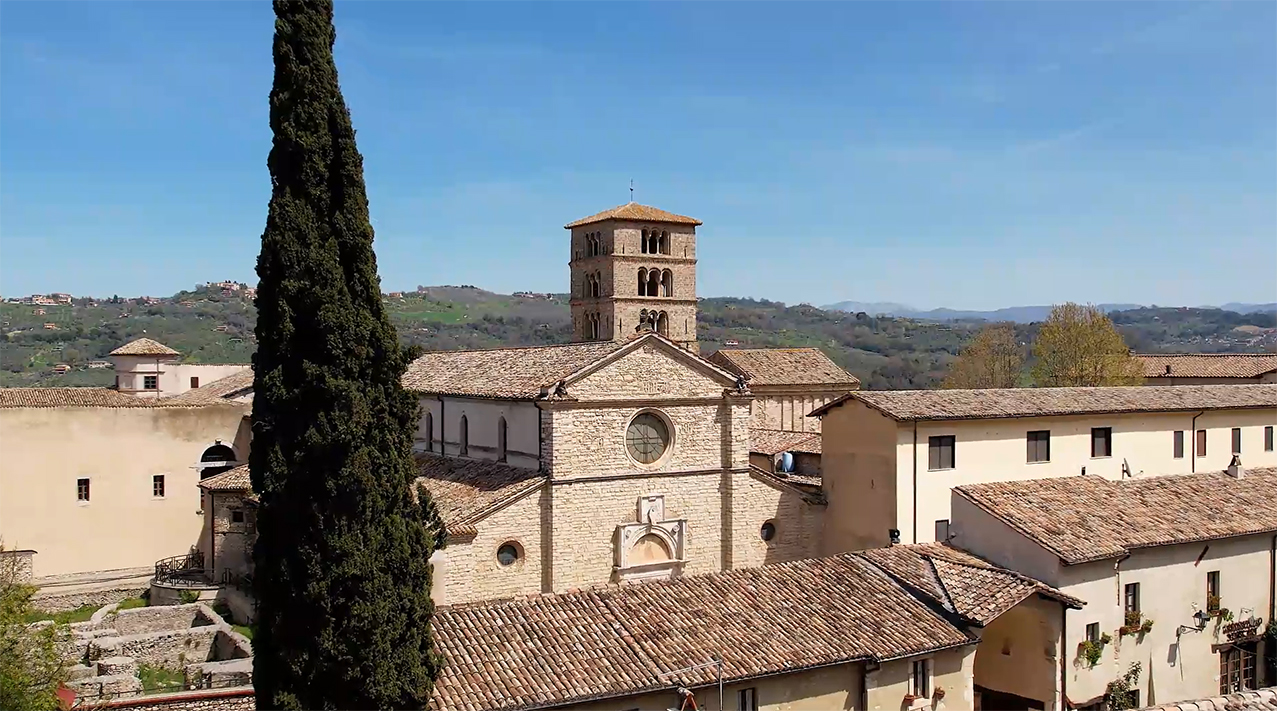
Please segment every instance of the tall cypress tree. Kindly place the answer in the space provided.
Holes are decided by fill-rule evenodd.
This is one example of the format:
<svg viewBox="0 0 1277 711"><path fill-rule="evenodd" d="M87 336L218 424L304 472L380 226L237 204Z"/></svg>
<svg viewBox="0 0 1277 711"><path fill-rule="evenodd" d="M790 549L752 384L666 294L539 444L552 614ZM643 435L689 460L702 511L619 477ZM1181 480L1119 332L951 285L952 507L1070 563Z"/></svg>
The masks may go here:
<svg viewBox="0 0 1277 711"><path fill-rule="evenodd" d="M423 490L412 491L415 469L411 449L418 403L400 384L411 355L402 350L382 303L360 155L332 56L335 35L332 0L275 0L274 82L270 97L273 144L268 161L273 190L259 257L251 477L260 498L254 586L257 603L254 678L259 708L351 709L423 708L441 664L431 637L430 558L440 531L436 512Z"/></svg>

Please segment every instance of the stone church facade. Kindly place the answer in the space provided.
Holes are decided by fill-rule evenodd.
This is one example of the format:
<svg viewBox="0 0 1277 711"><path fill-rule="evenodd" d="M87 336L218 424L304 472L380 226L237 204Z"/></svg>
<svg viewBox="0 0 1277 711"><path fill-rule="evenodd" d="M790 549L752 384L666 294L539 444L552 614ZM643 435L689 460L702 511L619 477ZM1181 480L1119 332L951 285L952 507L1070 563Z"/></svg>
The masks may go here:
<svg viewBox="0 0 1277 711"><path fill-rule="evenodd" d="M749 466L749 426L752 395L743 381L654 332L623 342L427 354L413 364L404 382L420 394L423 414L416 441L422 477L448 524L448 547L436 554L436 600L447 604L571 589L596 584L712 572L809 557L817 551L823 505L817 494ZM500 370L499 362L519 363L523 370Z"/></svg>

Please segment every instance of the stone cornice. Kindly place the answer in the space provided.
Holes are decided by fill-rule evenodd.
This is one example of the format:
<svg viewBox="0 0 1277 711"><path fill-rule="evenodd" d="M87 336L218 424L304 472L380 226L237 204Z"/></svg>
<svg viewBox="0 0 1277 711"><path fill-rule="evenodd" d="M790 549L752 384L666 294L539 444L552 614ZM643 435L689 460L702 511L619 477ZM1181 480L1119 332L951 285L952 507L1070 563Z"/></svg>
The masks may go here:
<svg viewBox="0 0 1277 711"><path fill-rule="evenodd" d="M576 476L568 478L558 478L551 470L549 482L552 486L592 482L603 482L642 478L667 478L732 474L749 474L751 470L749 466L741 468L728 468L697 470L669 471L671 472L635 470L629 473L591 476Z"/></svg>
<svg viewBox="0 0 1277 711"><path fill-rule="evenodd" d="M725 391L724 396L720 397L676 398L642 398L618 400L600 400L580 401L571 399L538 401L538 407L548 410L605 409L651 408L731 404L742 404L754 399L752 395L738 395L733 391Z"/></svg>

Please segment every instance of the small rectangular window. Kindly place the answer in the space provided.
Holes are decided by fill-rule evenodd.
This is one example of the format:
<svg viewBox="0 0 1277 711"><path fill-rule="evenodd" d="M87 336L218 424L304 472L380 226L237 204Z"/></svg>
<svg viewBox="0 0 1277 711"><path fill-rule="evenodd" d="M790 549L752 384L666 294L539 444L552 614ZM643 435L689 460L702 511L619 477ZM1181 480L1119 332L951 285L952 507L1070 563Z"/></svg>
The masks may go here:
<svg viewBox="0 0 1277 711"><path fill-rule="evenodd" d="M938 542L945 542L949 540L950 534L950 521L946 519L944 520L937 520L935 523L935 540Z"/></svg>
<svg viewBox="0 0 1277 711"><path fill-rule="evenodd" d="M190 389L198 389L200 386L199 376L191 376L190 379Z"/></svg>
<svg viewBox="0 0 1277 711"><path fill-rule="evenodd" d="M238 509L232 511L232 523L243 523L245 520L244 511Z"/></svg>
<svg viewBox="0 0 1277 711"><path fill-rule="evenodd" d="M1124 586L1124 608L1125 612L1140 612L1140 594L1139 583L1129 583Z"/></svg>
<svg viewBox="0 0 1277 711"><path fill-rule="evenodd" d="M1206 581L1207 595L1207 612L1217 612L1220 608L1220 571L1211 571L1207 573Z"/></svg>
<svg viewBox="0 0 1277 711"><path fill-rule="evenodd" d="M1242 432L1241 428L1232 428L1231 433L1232 454L1241 454L1242 448Z"/></svg>
<svg viewBox="0 0 1277 711"><path fill-rule="evenodd" d="M919 698L928 698L931 696L930 659L916 660L912 663L911 684L911 694Z"/></svg>
<svg viewBox="0 0 1277 711"><path fill-rule="evenodd" d="M77 480L77 501L89 502L90 498L90 478L81 478Z"/></svg>
<svg viewBox="0 0 1277 711"><path fill-rule="evenodd" d="M737 694L737 707L738 711L758 711L756 688L740 689Z"/></svg>
<svg viewBox="0 0 1277 711"><path fill-rule="evenodd" d="M1091 454L1092 458L1103 458L1112 456L1112 427L1101 427L1099 428L1092 428L1092 435Z"/></svg>
<svg viewBox="0 0 1277 711"><path fill-rule="evenodd" d="M1185 447L1184 431L1174 431L1174 439L1173 454L1174 458L1179 459L1184 457Z"/></svg>
<svg viewBox="0 0 1277 711"><path fill-rule="evenodd" d="M165 497L165 475L153 475L153 497Z"/></svg>
<svg viewBox="0 0 1277 711"><path fill-rule="evenodd" d="M1099 622L1087 624L1085 629L1086 641L1097 644L1100 638Z"/></svg>
<svg viewBox="0 0 1277 711"><path fill-rule="evenodd" d="M1196 457L1205 457L1207 450L1207 431L1203 429L1196 432Z"/></svg>
<svg viewBox="0 0 1277 711"><path fill-rule="evenodd" d="M1265 426L1264 433L1264 451L1269 452L1274 451L1274 426Z"/></svg>
<svg viewBox="0 0 1277 711"><path fill-rule="evenodd" d="M953 469L955 465L955 448L956 438L952 435L947 436L933 436L929 438L929 470L936 470Z"/></svg>
<svg viewBox="0 0 1277 711"><path fill-rule="evenodd" d="M154 375L145 375L143 379L143 384L144 390L158 390L158 376Z"/></svg>
<svg viewBox="0 0 1277 711"><path fill-rule="evenodd" d="M1043 431L1031 431L1027 433L1027 462L1031 463L1038 462L1050 462L1050 432L1045 430Z"/></svg>

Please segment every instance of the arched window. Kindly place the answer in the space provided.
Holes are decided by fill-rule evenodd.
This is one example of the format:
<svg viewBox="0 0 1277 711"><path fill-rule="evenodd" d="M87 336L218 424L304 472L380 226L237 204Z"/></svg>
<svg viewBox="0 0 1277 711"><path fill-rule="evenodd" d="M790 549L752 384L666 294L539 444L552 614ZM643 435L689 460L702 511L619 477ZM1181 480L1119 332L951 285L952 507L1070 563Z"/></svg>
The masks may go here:
<svg viewBox="0 0 1277 711"><path fill-rule="evenodd" d="M659 270L653 269L648 272L648 281L647 296L659 296L660 280L661 276Z"/></svg>
<svg viewBox="0 0 1277 711"><path fill-rule="evenodd" d="M500 417L498 421L497 433L498 455L498 461L503 462L507 461L507 423L504 417Z"/></svg>
<svg viewBox="0 0 1277 711"><path fill-rule="evenodd" d="M601 272L596 272L594 278L594 297L598 298L602 295L601 282Z"/></svg>
<svg viewBox="0 0 1277 711"><path fill-rule="evenodd" d="M666 312L661 311L657 317L656 324L656 330L660 335L668 336L668 317Z"/></svg>
<svg viewBox="0 0 1277 711"><path fill-rule="evenodd" d="M200 459L201 464L200 475L201 480L229 470L234 467L236 460L234 450L219 441L205 450Z"/></svg>
<svg viewBox="0 0 1277 711"><path fill-rule="evenodd" d="M423 427L426 444L426 451L433 452L433 422L432 413L426 412L423 419Z"/></svg>
<svg viewBox="0 0 1277 711"><path fill-rule="evenodd" d="M673 283L673 275L671 270L664 270L662 274L662 296L669 297L674 296Z"/></svg>
<svg viewBox="0 0 1277 711"><path fill-rule="evenodd" d="M646 295L647 271L645 268L641 268L638 272L638 285L637 294L641 296Z"/></svg>
<svg viewBox="0 0 1277 711"><path fill-rule="evenodd" d="M659 239L658 252L661 254L670 254L669 239L669 235L667 231L662 231Z"/></svg>
<svg viewBox="0 0 1277 711"><path fill-rule="evenodd" d="M460 419L459 432L459 456L468 456L468 421L466 416L462 415Z"/></svg>
<svg viewBox="0 0 1277 711"><path fill-rule="evenodd" d="M645 254L650 253L649 246L649 231L645 229L641 231L641 253Z"/></svg>

